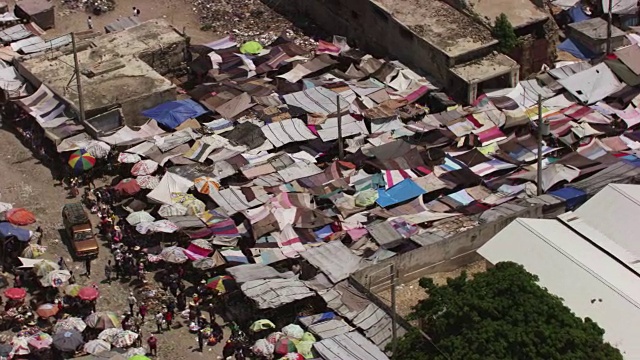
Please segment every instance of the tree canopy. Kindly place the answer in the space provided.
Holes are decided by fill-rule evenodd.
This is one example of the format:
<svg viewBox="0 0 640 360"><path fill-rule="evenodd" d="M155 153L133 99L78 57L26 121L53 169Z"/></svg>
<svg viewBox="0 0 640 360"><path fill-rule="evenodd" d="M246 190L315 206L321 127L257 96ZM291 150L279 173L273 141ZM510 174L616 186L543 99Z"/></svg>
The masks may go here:
<svg viewBox="0 0 640 360"><path fill-rule="evenodd" d="M618 349L603 341L604 331L594 322L588 318L582 319L576 316L562 303L562 299L548 292L537 284L538 277L528 272L520 265L505 261L483 273L477 274L470 280L465 272L457 278L449 279L446 285L436 286L430 278L420 279L420 285L430 295L416 305L410 318L422 320L423 330L431 339L432 343L427 341L416 331L410 332L398 341L393 360L453 360L457 359L474 360L496 359L595 360L621 360L622 356Z"/></svg>
<svg viewBox="0 0 640 360"><path fill-rule="evenodd" d="M507 53L514 49L514 48L518 46L519 42L513 27L508 18L503 12L496 19L492 32L493 36L499 41L498 47L501 52Z"/></svg>

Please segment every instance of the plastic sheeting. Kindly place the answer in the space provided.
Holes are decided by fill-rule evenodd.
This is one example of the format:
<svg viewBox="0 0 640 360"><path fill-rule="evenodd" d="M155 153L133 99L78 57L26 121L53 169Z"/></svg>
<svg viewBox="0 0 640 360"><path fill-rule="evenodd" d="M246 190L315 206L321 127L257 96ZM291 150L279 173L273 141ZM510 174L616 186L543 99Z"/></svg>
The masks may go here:
<svg viewBox="0 0 640 360"><path fill-rule="evenodd" d="M171 129L174 129L188 119L195 118L207 112L205 109L193 100L189 99L173 101L161 104L151 109L145 110L141 114L155 120Z"/></svg>
<svg viewBox="0 0 640 360"><path fill-rule="evenodd" d="M585 104L592 104L622 89L624 86L615 76L611 70L603 62L591 68L571 76L567 78L558 80L558 82L580 101Z"/></svg>
<svg viewBox="0 0 640 360"><path fill-rule="evenodd" d="M570 187L566 187L550 192L548 194L564 199L567 210L572 210L583 204L587 199L588 195L585 191L578 189Z"/></svg>
<svg viewBox="0 0 640 360"><path fill-rule="evenodd" d="M564 51L570 54L579 59L586 60L590 59L598 55L594 53L586 47L578 42L570 39L566 39L566 40L560 43L556 48L560 51Z"/></svg>
<svg viewBox="0 0 640 360"><path fill-rule="evenodd" d="M378 190L379 197L376 201L380 206L385 207L397 204L424 194L426 191L416 184L410 179L406 179L387 190Z"/></svg>
<svg viewBox="0 0 640 360"><path fill-rule="evenodd" d="M172 193L186 193L191 186L193 186L193 182L180 176L170 172L166 172L157 187L146 196L151 200L161 203L168 204L172 204Z"/></svg>

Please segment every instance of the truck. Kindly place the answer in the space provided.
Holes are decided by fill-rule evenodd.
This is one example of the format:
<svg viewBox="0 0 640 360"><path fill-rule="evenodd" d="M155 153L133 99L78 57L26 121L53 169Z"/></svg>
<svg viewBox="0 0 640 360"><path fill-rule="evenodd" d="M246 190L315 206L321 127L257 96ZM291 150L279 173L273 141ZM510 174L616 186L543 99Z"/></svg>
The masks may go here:
<svg viewBox="0 0 640 360"><path fill-rule="evenodd" d="M65 229L73 255L77 258L82 259L97 257L99 250L99 245L96 239L91 222L87 213L81 203L72 203L63 205L62 214L63 222Z"/></svg>

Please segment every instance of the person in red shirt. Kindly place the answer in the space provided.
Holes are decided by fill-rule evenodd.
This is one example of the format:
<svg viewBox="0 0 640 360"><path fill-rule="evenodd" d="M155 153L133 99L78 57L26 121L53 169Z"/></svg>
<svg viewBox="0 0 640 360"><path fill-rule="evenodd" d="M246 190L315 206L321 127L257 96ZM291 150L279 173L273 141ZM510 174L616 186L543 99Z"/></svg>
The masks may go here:
<svg viewBox="0 0 640 360"><path fill-rule="evenodd" d="M139 312L142 322L143 323L144 323L146 315L147 315L148 309L145 303L141 303L139 307Z"/></svg>
<svg viewBox="0 0 640 360"><path fill-rule="evenodd" d="M165 310L164 315L167 326L167 330L171 330L172 321L173 315L170 311Z"/></svg>
<svg viewBox="0 0 640 360"><path fill-rule="evenodd" d="M148 338L147 342L149 346L149 352L151 356L157 356L157 338L153 335L155 334L150 334L152 335Z"/></svg>

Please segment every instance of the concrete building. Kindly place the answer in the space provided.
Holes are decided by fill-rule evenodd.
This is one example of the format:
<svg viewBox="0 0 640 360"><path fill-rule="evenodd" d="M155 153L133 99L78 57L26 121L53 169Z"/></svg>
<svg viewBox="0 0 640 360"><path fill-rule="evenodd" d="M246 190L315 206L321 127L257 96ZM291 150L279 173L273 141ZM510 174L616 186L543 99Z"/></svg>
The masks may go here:
<svg viewBox="0 0 640 360"><path fill-rule="evenodd" d="M606 51L607 35L607 21L601 18L595 18L574 23L569 24L567 28L567 36L572 39L576 40L581 44L585 46L595 54L603 53ZM611 42L612 50L629 44L625 32L614 26L612 26Z"/></svg>
<svg viewBox="0 0 640 360"><path fill-rule="evenodd" d="M349 39L356 42L357 46L377 56L396 58L407 65L435 78L435 80L445 87L448 93L467 103L474 101L477 93L484 88L494 88L511 87L517 83L519 76L519 65L509 57L495 52L497 41L491 35L490 31L450 5L439 0L418 3L408 0L291 0L280 2L276 5L277 10L287 13L301 13L331 33L345 36Z"/></svg>
<svg viewBox="0 0 640 360"><path fill-rule="evenodd" d="M100 36L78 45L78 55L82 77L85 118L91 118L114 108L121 108L126 124L130 126L137 126L147 121L140 112L164 102L176 99L177 94L175 85L162 76L182 63L187 45L187 39L164 20L151 20L119 32ZM36 86L44 84L57 95L65 99L75 110L79 112L79 102L74 79L73 52L69 47L57 51L19 59L16 66L20 74Z"/></svg>

